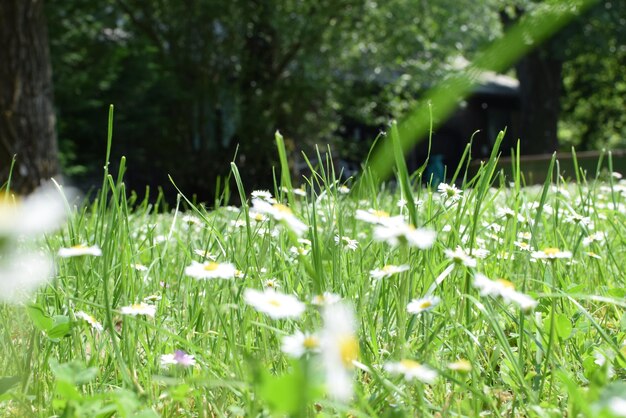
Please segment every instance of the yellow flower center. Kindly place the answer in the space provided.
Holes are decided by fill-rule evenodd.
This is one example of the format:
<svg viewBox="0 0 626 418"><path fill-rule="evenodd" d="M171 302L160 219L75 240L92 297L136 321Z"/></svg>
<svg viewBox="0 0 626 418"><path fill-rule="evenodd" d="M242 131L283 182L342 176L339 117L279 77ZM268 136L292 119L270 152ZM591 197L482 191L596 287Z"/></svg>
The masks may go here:
<svg viewBox="0 0 626 418"><path fill-rule="evenodd" d="M344 367L349 369L353 367L353 361L358 358L359 351L359 347L357 339L352 335L346 335L339 338L339 350L341 359Z"/></svg>
<svg viewBox="0 0 626 418"><path fill-rule="evenodd" d="M75 249L78 250L87 248L83 245L79 244L80 245L75 245L71 247L71 249Z"/></svg>
<svg viewBox="0 0 626 418"><path fill-rule="evenodd" d="M271 305L275 307L279 307L281 306L281 302L275 299L271 299L267 302Z"/></svg>
<svg viewBox="0 0 626 418"><path fill-rule="evenodd" d="M375 210L374 212L373 210L373 215L374 215L381 218L385 218L389 217L389 213L385 211L379 210Z"/></svg>
<svg viewBox="0 0 626 418"><path fill-rule="evenodd" d="M142 304L135 304L131 305L131 308L137 310L142 308Z"/></svg>
<svg viewBox="0 0 626 418"><path fill-rule="evenodd" d="M291 214L292 213L291 209L286 206L282 204L274 204L273 207L275 209L279 212L287 214Z"/></svg>
<svg viewBox="0 0 626 418"><path fill-rule="evenodd" d="M308 336L304 338L303 344L304 348L309 350L317 348L319 346L319 342L317 338L313 336Z"/></svg>
<svg viewBox="0 0 626 418"><path fill-rule="evenodd" d="M409 369L415 369L421 367L421 364L413 360L407 359L403 359L405 360L401 360L400 363L404 368Z"/></svg>
<svg viewBox="0 0 626 418"><path fill-rule="evenodd" d="M507 280L501 278L496 280L496 282L500 284L504 287L506 288L513 289L515 288L515 285L511 282Z"/></svg>
<svg viewBox="0 0 626 418"><path fill-rule="evenodd" d="M219 264L214 262L210 262L206 264L203 267L205 271L214 271L218 269L219 268Z"/></svg>
<svg viewBox="0 0 626 418"><path fill-rule="evenodd" d="M256 213L253 218L254 220L258 221L262 221L264 220L264 216L261 214L260 213Z"/></svg>
<svg viewBox="0 0 626 418"><path fill-rule="evenodd" d="M468 372L472 370L472 366L468 360L462 359L455 362L449 364L448 367L449 369L464 372Z"/></svg>
<svg viewBox="0 0 626 418"><path fill-rule="evenodd" d="M419 306L420 309L427 309L431 307L433 305L431 301L423 301Z"/></svg>
<svg viewBox="0 0 626 418"><path fill-rule="evenodd" d="M396 267L392 265L385 265L382 269L383 272L388 273L392 273L396 271Z"/></svg>
<svg viewBox="0 0 626 418"><path fill-rule="evenodd" d="M548 256L552 256L556 255L560 253L560 250L557 248L547 248L542 251Z"/></svg>

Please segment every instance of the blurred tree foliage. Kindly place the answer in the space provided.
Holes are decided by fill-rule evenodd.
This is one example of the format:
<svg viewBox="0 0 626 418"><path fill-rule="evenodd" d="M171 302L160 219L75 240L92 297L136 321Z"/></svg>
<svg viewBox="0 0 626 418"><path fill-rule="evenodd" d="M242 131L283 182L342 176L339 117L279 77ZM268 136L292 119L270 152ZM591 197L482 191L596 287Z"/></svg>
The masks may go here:
<svg viewBox="0 0 626 418"><path fill-rule="evenodd" d="M215 190L215 176L226 173L238 146L236 161L248 187L271 184L271 167L275 160L273 133L279 128L293 152L319 144L335 143L338 151L359 159L367 149L361 144L338 140L342 135L341 127L346 120L381 126L391 117L399 117L415 104L419 93L453 71L452 59L461 55L471 59L474 53L501 33L500 11L520 2L512 0L390 0L383 2L360 0L320 0L312 2L297 0L112 0L48 0L47 7L62 162L71 175L88 183L90 178L100 174L105 144L106 109L110 102L116 105L114 144L115 156L129 155L129 183L136 188L144 184L165 185L169 173L183 190L205 196ZM617 19L610 28L599 20L602 31L592 31L598 42L613 44L613 54L590 48L567 59L564 68L565 91L563 120L572 132L568 140L590 146L607 140L606 123L575 115L602 103L594 98L610 98L610 109L601 107L617 132L624 127L615 120L619 100L613 86L607 86L611 71L623 79L624 47L613 32L624 29L624 20ZM600 136L580 134L594 123L603 123ZM583 72L600 72L604 75L584 76ZM569 41L565 46L575 51L578 47ZM614 18L603 10L600 19Z"/></svg>

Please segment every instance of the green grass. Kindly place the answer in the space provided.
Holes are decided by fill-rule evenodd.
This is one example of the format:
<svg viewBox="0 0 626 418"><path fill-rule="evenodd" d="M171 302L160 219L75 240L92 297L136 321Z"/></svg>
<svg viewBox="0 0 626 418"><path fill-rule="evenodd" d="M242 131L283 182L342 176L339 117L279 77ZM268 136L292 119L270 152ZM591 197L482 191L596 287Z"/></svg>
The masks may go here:
<svg viewBox="0 0 626 418"><path fill-rule="evenodd" d="M312 416L480 416L611 416L609 402L626 393L624 252L626 186L600 167L595 178L569 183L557 177L557 164L553 163L553 176L542 186L523 187L522 172L508 179L496 171L497 150L476 177L463 180L461 200L451 203L435 190L417 185L397 154L397 188L390 184L379 186L367 176L347 195L330 164L315 167L311 177L303 181L305 197L277 185L273 195L290 206L296 216L308 226L305 244L292 232L270 219L256 221L247 206L205 208L182 199L171 209L160 200L155 205L126 192L123 181L124 161L116 178L105 171L102 189L92 203L73 208L65 227L39 241L54 256L60 248L80 244L99 245L103 256L55 257L56 273L50 285L40 289L28 304L0 306L0 368L5 379L0 380L0 414L7 416ZM322 355L311 353L296 361L281 352L281 339L297 330L315 332L324 328L322 309L310 301L323 291L335 293L354 309L360 354L353 373L354 393L349 401L338 401L325 391ZM425 251L405 245L393 246L373 239L374 226L355 218L356 209L384 210L437 233L435 244ZM245 288L261 289L273 278L281 291L306 303L306 311L299 319L273 319L244 303ZM533 310L525 311L498 298L481 296L473 284L476 273L508 280L539 303ZM205 261L195 250L208 251L220 262L234 264L241 274L235 279L198 280L184 274L191 261ZM403 359L411 359L438 371L438 378L431 384L389 373L384 365ZM180 350L195 356L195 367L161 366L160 356ZM409 301L430 294L442 300L434 309L416 315L406 312ZM535 260L522 242L536 250L556 248L573 253L571 259ZM155 317L122 315L121 308L145 300L156 307ZM444 252L461 246L477 260L476 268L454 263ZM369 272L387 265L409 265L408 271L379 280L371 280ZM99 333L75 313L85 311L105 326ZM359 241L354 251L335 244L337 234ZM466 359L473 368L465 372L448 369L449 363ZM249 194L232 166L241 198L249 200ZM606 237L587 244L586 237L601 231ZM399 207L400 199L411 200Z"/></svg>

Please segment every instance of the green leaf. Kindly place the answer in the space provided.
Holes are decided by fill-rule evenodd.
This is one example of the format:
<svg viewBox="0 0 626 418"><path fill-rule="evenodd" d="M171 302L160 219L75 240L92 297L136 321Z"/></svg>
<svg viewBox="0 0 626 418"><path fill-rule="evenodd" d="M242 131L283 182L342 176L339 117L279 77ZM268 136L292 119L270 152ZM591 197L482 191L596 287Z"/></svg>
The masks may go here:
<svg viewBox="0 0 626 418"><path fill-rule="evenodd" d="M64 381L75 385L79 385L87 383L93 380L97 375L97 369L92 367L88 368L81 361L73 361L61 364L55 359L51 359L50 363L50 367L54 374L57 381Z"/></svg>
<svg viewBox="0 0 626 418"><path fill-rule="evenodd" d="M563 314L558 314L555 319L556 319L555 323L557 335L562 339L568 338L571 334L573 329L570 318Z"/></svg>
<svg viewBox="0 0 626 418"><path fill-rule="evenodd" d="M0 395L8 391L12 387L20 381L20 378L17 376L11 376L9 377L1 377L0 380Z"/></svg>
<svg viewBox="0 0 626 418"><path fill-rule="evenodd" d="M51 339L58 339L66 336L70 334L71 328L71 323L69 317L60 315L58 315L53 317L53 325L47 332L48 337Z"/></svg>
<svg viewBox="0 0 626 418"><path fill-rule="evenodd" d="M52 328L54 324L52 318L48 316L41 305L35 304L30 304L27 308L27 312L32 321L36 328L42 331L47 331Z"/></svg>

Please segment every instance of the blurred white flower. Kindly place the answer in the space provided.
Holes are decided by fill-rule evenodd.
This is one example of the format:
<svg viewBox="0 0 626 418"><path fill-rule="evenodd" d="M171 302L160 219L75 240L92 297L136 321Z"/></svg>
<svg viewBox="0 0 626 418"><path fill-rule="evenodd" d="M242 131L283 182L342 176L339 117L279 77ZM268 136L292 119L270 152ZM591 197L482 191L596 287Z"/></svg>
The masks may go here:
<svg viewBox="0 0 626 418"><path fill-rule="evenodd" d="M83 311L79 311L74 314L76 318L82 319L84 320L91 325L94 330L98 331L103 331L103 327L101 323L97 321L94 317L88 314Z"/></svg>
<svg viewBox="0 0 626 418"><path fill-rule="evenodd" d="M195 365L196 361L194 356L188 354L181 350L176 350L174 353L161 355L160 359L161 367L165 368L171 365L176 365L184 367L190 367Z"/></svg>
<svg viewBox="0 0 626 418"><path fill-rule="evenodd" d="M0 236L18 236L25 235L30 236L48 233L61 227L66 217L65 199L61 191L50 184L46 184L27 196L22 198L0 191ZM71 190L67 194L75 194Z"/></svg>
<svg viewBox="0 0 626 418"><path fill-rule="evenodd" d="M474 276L474 286L478 289L481 296L501 297L504 301L508 303L512 302L520 306L521 309L525 311L533 309L538 305L538 302L531 297L523 293L517 292L513 283L503 279L491 280L482 274L476 273Z"/></svg>
<svg viewBox="0 0 626 418"><path fill-rule="evenodd" d="M390 213L380 210L368 209L367 211L359 209L356 212L355 217L356 219L372 224L380 224L388 222L390 218ZM402 220L403 220L403 216L393 217Z"/></svg>
<svg viewBox="0 0 626 418"><path fill-rule="evenodd" d="M398 265L400 266L392 265L386 265L380 269L371 270L370 273L371 278L379 280L385 278L391 277L393 275L409 270L410 266L408 265Z"/></svg>
<svg viewBox="0 0 626 418"><path fill-rule="evenodd" d="M244 290L244 298L245 302L256 310L269 316L273 319L294 318L300 317L305 310L305 305L294 296L277 292L271 288L266 289L262 292L257 290L248 288Z"/></svg>
<svg viewBox="0 0 626 418"><path fill-rule="evenodd" d="M345 250L346 249L354 251L357 249L358 245L358 241L349 237L336 235L334 238L335 242L338 246L342 246Z"/></svg>
<svg viewBox="0 0 626 418"><path fill-rule="evenodd" d="M612 397L609 401L608 406L611 413L618 417L626 417L626 397Z"/></svg>
<svg viewBox="0 0 626 418"><path fill-rule="evenodd" d="M342 297L338 295L330 292L325 292L321 295L316 295L312 298L311 303L314 305L319 306L323 306L336 303L340 301Z"/></svg>
<svg viewBox="0 0 626 418"><path fill-rule="evenodd" d="M291 209L284 205L276 203L272 204L260 199L253 199L252 202L254 206L253 209L259 213L265 214L282 223L288 227L294 233L299 236L303 235L309 227L301 221L292 213Z"/></svg>
<svg viewBox="0 0 626 418"><path fill-rule="evenodd" d="M33 252L23 251L21 252L11 252L0 255L0 301L11 303L19 303L25 301L35 290L49 281L54 271L54 267L52 261L49 257L38 252Z"/></svg>
<svg viewBox="0 0 626 418"><path fill-rule="evenodd" d="M432 247L436 238L436 233L432 230L421 228L416 228L409 224L405 223L402 218L394 217L383 223L376 226L373 233L373 238L378 241L382 241L393 246L406 245L423 249L427 249Z"/></svg>
<svg viewBox="0 0 626 418"><path fill-rule="evenodd" d="M475 268L477 265L476 259L469 256L465 250L458 245L454 251L449 249L445 249L444 254L451 260L457 264L460 264L468 267Z"/></svg>
<svg viewBox="0 0 626 418"><path fill-rule="evenodd" d="M572 253L568 251L562 251L557 248L546 248L541 251L536 251L531 253L531 257L534 259L549 260L564 259L568 259L572 258Z"/></svg>
<svg viewBox="0 0 626 418"><path fill-rule="evenodd" d="M199 263L193 260L191 265L185 268L185 275L198 279L213 279L217 278L224 279L231 279L235 277L237 271L234 265L227 263L219 263L211 261L203 263Z"/></svg>
<svg viewBox="0 0 626 418"><path fill-rule="evenodd" d="M60 248L58 252L59 256L64 258L89 255L92 256L101 256L103 251L97 246L76 245L68 248Z"/></svg>
<svg viewBox="0 0 626 418"><path fill-rule="evenodd" d="M409 313L418 314L431 310L437 306L441 301L440 297L434 296L429 296L419 299L413 299L407 306L407 310Z"/></svg>
<svg viewBox="0 0 626 418"><path fill-rule="evenodd" d="M256 190L251 193L251 197L254 199L260 199L266 202L271 203L276 203L276 201L268 190Z"/></svg>
<svg viewBox="0 0 626 418"><path fill-rule="evenodd" d="M315 352L319 351L320 345L320 340L316 335L302 332L298 330L293 335L285 336L282 339L281 349L283 353L295 358L299 358L307 352Z"/></svg>
<svg viewBox="0 0 626 418"><path fill-rule="evenodd" d="M121 308L120 310L123 315L137 316L140 315L154 317L156 313L156 306L147 304L141 301L140 303L127 306Z"/></svg>
<svg viewBox="0 0 626 418"><path fill-rule="evenodd" d="M356 335L356 323L352 307L342 302L325 306L323 313L324 326L321 335L321 347L326 379L327 390L330 397L343 402L349 401L353 393L353 370L359 354L359 345Z"/></svg>
<svg viewBox="0 0 626 418"><path fill-rule="evenodd" d="M398 362L387 362L384 367L387 372L394 374L401 374L407 381L418 380L424 383L430 384L434 383L438 375L436 371L413 360L405 359Z"/></svg>

